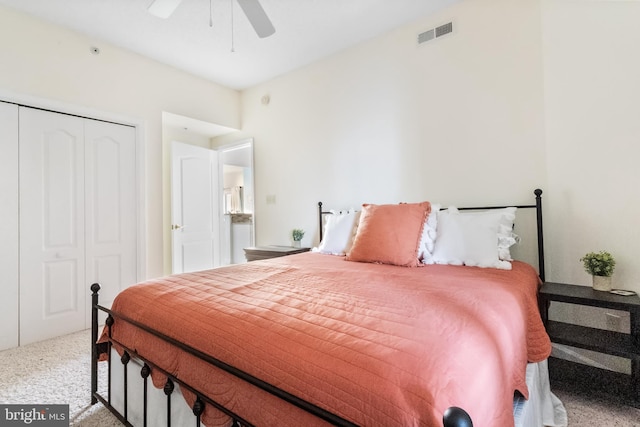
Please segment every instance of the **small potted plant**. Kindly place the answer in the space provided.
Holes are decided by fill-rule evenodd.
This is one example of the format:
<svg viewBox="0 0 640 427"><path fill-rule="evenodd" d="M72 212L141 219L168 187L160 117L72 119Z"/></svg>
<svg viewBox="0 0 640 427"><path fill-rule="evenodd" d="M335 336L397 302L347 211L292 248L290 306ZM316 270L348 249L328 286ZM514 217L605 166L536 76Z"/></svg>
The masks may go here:
<svg viewBox="0 0 640 427"><path fill-rule="evenodd" d="M305 233L305 231L301 229L293 229L292 234L293 241L294 247L301 247L301 241Z"/></svg>
<svg viewBox="0 0 640 427"><path fill-rule="evenodd" d="M592 283L594 290L604 291L608 291L612 289L611 281L611 277L613 273L616 262L612 255L606 251L601 251L597 253L591 251L579 259L583 264L586 272L592 275L593 281Z"/></svg>

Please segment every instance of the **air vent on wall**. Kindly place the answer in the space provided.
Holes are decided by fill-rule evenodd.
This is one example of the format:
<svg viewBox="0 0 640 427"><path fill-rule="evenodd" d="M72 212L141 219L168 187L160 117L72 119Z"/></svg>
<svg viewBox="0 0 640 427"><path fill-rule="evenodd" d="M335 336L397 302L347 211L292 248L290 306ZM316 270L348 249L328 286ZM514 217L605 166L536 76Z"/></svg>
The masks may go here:
<svg viewBox="0 0 640 427"><path fill-rule="evenodd" d="M424 43L431 40L435 37L435 29L431 29L431 30L426 31L418 35L418 44Z"/></svg>
<svg viewBox="0 0 640 427"><path fill-rule="evenodd" d="M427 42L436 38L441 37L447 34L452 33L453 29L452 21L448 23L418 34L417 38L418 44L421 44Z"/></svg>

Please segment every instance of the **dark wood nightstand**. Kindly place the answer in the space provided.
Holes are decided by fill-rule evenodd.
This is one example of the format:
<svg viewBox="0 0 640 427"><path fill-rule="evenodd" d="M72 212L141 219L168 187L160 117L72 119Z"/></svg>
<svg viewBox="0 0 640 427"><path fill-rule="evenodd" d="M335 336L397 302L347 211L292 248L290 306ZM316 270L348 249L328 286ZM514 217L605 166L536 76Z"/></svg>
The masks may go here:
<svg viewBox="0 0 640 427"><path fill-rule="evenodd" d="M270 246L261 246L244 248L245 256L248 262L253 261L267 259L301 253L309 251L311 248L299 248L287 246L282 246L272 245Z"/></svg>
<svg viewBox="0 0 640 427"><path fill-rule="evenodd" d="M542 319L552 342L625 358L631 361L631 376L591 367L581 365L582 370L589 371L589 381L597 377L604 377L604 383L619 383L622 375L622 382L628 384L625 394L629 394L636 407L640 401L640 299L637 295L631 296L622 296L600 291L596 291L591 287L557 283L545 282L542 287L539 294ZM548 315L549 306L552 301L626 311L630 313L630 333L623 333L549 320ZM550 360L550 370L552 365Z"/></svg>

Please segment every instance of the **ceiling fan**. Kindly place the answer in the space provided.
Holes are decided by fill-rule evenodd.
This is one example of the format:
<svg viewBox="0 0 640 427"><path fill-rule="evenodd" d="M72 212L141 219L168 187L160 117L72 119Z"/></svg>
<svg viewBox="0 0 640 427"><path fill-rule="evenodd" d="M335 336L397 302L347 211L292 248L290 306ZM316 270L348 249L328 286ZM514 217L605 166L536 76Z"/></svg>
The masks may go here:
<svg viewBox="0 0 640 427"><path fill-rule="evenodd" d="M275 29L258 0L237 0L237 1L257 34L261 38L265 38L275 33ZM154 0L152 4L148 7L148 12L160 18L165 19L171 15L181 2L183 0Z"/></svg>

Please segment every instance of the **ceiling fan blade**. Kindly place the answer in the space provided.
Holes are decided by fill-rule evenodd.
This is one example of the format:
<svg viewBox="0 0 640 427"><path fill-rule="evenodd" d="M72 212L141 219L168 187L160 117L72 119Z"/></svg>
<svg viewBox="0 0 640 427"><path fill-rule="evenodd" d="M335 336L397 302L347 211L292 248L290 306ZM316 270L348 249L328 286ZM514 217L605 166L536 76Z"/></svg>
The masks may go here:
<svg viewBox="0 0 640 427"><path fill-rule="evenodd" d="M147 8L148 12L155 16L163 19L167 19L175 10L181 2L183 0L154 0L152 4Z"/></svg>
<svg viewBox="0 0 640 427"><path fill-rule="evenodd" d="M242 9L259 37L264 38L269 36L275 33L275 29L258 0L237 0Z"/></svg>

